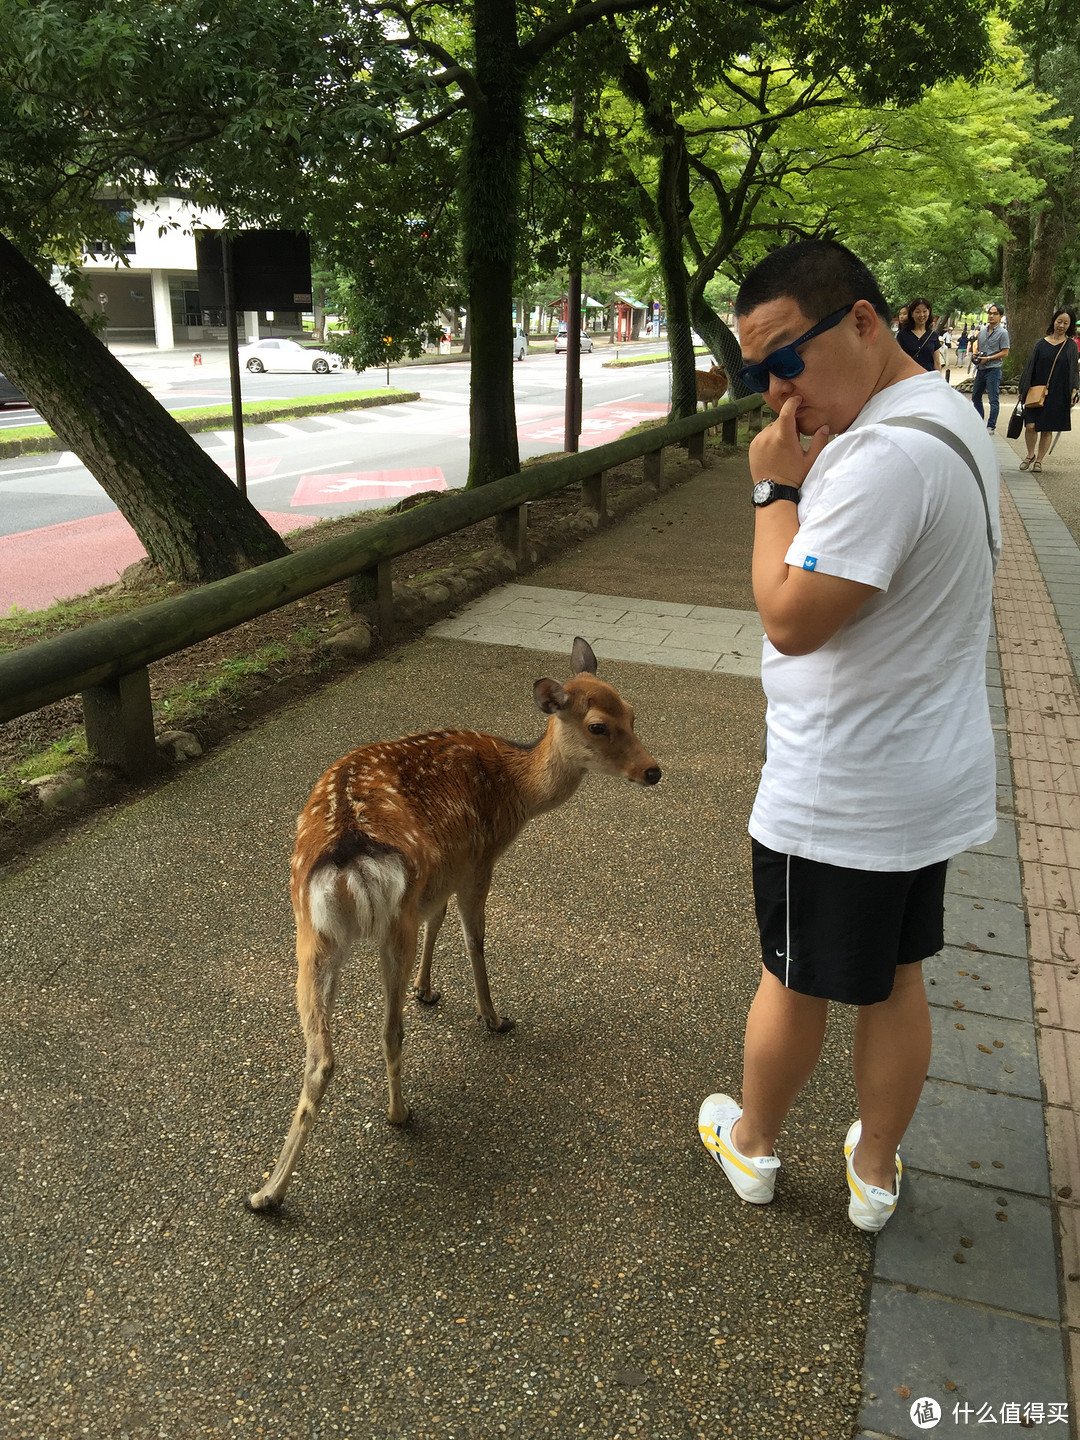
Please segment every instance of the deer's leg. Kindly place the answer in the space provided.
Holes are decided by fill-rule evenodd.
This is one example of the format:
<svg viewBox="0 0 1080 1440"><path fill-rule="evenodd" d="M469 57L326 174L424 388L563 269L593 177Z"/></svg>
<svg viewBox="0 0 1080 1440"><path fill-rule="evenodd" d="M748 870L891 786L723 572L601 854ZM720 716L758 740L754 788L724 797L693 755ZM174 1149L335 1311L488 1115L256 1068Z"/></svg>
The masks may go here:
<svg viewBox="0 0 1080 1440"><path fill-rule="evenodd" d="M426 1005L432 1005L438 1002L441 997L441 992L431 987L431 972L434 949L440 929L445 919L447 906L444 904L439 912L428 919L425 925L421 960L413 984L413 991L418 1001Z"/></svg>
<svg viewBox="0 0 1080 1440"><path fill-rule="evenodd" d="M273 1209L280 1205L303 1147L312 1128L335 1066L331 1038L332 1014L341 963L346 953L346 947L313 931L305 918L297 926L297 1003L306 1043L305 1073L300 1097L285 1143L267 1183L247 1199L248 1208L256 1211Z"/></svg>
<svg viewBox="0 0 1080 1440"><path fill-rule="evenodd" d="M484 954L485 930L485 907L491 879L490 875L478 878L470 888L458 891L457 898L462 931L468 955L472 964L477 1010L490 1031L505 1032L514 1028L515 1021L496 1012L491 998Z"/></svg>
<svg viewBox="0 0 1080 1440"><path fill-rule="evenodd" d="M404 1036L403 1012L408 985L415 963L419 924L417 916L401 912L395 919L380 949L380 956L385 1002L382 1041L389 1090L388 1117L391 1124L405 1124L410 1116L410 1108L403 1102L401 1083L401 1055Z"/></svg>

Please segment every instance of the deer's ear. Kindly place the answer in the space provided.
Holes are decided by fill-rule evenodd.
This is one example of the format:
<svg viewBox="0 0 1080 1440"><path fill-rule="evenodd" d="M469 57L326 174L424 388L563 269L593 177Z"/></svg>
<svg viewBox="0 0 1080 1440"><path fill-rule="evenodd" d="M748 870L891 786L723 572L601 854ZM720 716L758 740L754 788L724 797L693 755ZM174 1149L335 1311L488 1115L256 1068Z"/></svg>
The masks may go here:
<svg viewBox="0 0 1080 1440"><path fill-rule="evenodd" d="M572 674L588 673L595 676L597 672L597 663L595 655L589 643L581 637L576 637L573 644L571 659Z"/></svg>
<svg viewBox="0 0 1080 1440"><path fill-rule="evenodd" d="M560 683L547 677L535 681L533 689L534 700L540 710L547 714L552 714L567 708L570 699Z"/></svg>

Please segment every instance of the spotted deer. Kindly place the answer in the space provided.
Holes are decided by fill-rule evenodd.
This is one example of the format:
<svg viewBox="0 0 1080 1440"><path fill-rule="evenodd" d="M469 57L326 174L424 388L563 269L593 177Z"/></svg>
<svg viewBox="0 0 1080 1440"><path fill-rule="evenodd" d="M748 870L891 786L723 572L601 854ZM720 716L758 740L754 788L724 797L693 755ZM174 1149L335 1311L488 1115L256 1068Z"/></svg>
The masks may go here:
<svg viewBox="0 0 1080 1440"><path fill-rule="evenodd" d="M718 404L728 388L729 382L725 369L714 362L709 371L695 370L696 380L697 400L706 404Z"/></svg>
<svg viewBox="0 0 1080 1440"><path fill-rule="evenodd" d="M299 818L291 868L291 896L296 924L297 1002L307 1047L302 1091L285 1143L268 1181L246 1201L256 1212L280 1205L333 1073L332 1014L341 964L357 941L378 947L384 996L382 1043L389 1089L388 1120L399 1126L410 1118L400 1085L404 1003L421 925L425 936L413 987L417 1000L431 1005L440 998L431 981L432 957L450 896L455 894L465 946L472 964L477 1010L490 1032L508 1031L514 1024L492 1004L484 957L485 907L495 864L531 819L568 801L590 770L650 786L660 781L662 771L634 734L634 712L613 687L596 678L596 657L587 642L578 637L570 654L573 677L564 685L545 677L533 686L534 702L549 717L544 734L528 745L477 732L445 730L362 746L338 761L321 777Z"/></svg>

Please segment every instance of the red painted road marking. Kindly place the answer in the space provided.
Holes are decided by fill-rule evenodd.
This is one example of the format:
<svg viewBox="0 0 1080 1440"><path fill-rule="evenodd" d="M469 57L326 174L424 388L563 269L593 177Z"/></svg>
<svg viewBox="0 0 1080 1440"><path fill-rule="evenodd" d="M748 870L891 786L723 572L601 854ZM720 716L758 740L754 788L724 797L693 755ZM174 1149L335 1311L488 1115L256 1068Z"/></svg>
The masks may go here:
<svg viewBox="0 0 1080 1440"><path fill-rule="evenodd" d="M581 448L592 448L617 438L635 425L668 413L669 407L665 402L636 402L610 403L591 408L583 414L579 444ZM564 438L564 427L558 415L550 415L546 418L524 423L518 428L519 439L526 441L549 441L561 443Z"/></svg>
<svg viewBox="0 0 1080 1440"><path fill-rule="evenodd" d="M291 501L292 506L350 503L362 500L399 499L407 495L431 491L442 491L448 488L441 467L422 467L411 469L345 473L332 472L302 476Z"/></svg>
<svg viewBox="0 0 1080 1440"><path fill-rule="evenodd" d="M125 519L116 510L103 515L55 525L0 538L0 614L17 605L25 609L41 609L56 600L84 593L93 587L113 583L127 566L146 556L144 548ZM273 528L281 534L319 522L317 516L275 512L262 512Z"/></svg>

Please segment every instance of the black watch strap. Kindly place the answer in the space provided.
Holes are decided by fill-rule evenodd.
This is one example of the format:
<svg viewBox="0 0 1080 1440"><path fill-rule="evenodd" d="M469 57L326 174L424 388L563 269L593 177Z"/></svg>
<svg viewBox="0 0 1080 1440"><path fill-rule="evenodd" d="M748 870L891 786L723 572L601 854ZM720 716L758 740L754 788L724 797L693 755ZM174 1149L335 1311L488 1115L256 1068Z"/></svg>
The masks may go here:
<svg viewBox="0 0 1080 1440"><path fill-rule="evenodd" d="M798 505L801 492L797 487L782 484L766 479L757 483L753 488L751 497L753 505L759 508L780 499L792 501Z"/></svg>

